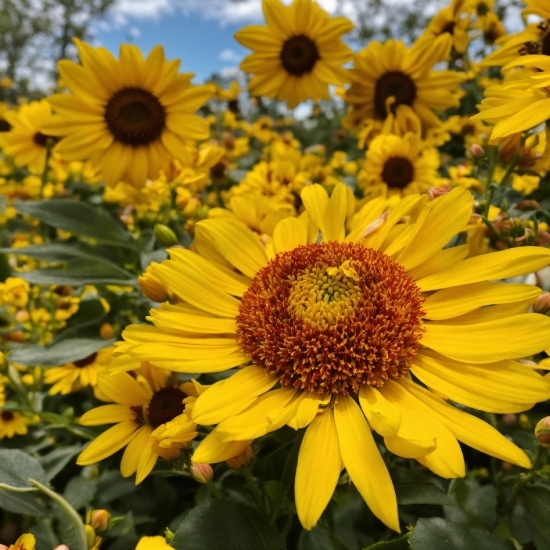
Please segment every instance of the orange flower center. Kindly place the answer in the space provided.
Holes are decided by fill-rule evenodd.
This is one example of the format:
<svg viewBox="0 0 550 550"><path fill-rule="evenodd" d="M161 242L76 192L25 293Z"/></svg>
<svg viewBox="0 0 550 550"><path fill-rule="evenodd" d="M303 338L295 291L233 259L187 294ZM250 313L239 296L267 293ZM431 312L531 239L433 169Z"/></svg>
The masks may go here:
<svg viewBox="0 0 550 550"><path fill-rule="evenodd" d="M279 376L280 384L318 393L357 393L363 384L382 386L385 380L405 376L418 351L423 330L421 324L423 299L414 281L401 266L382 253L358 244L330 242L321 244L310 244L279 254L257 273L243 297L237 317L237 340L243 351L270 374Z"/></svg>

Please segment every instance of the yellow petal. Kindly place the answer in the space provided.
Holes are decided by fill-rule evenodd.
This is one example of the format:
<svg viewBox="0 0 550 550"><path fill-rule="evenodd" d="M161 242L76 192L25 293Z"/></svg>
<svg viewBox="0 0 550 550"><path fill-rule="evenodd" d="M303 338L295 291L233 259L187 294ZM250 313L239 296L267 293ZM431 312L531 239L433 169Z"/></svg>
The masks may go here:
<svg viewBox="0 0 550 550"><path fill-rule="evenodd" d="M542 351L550 346L550 318L534 313L529 313L501 319L469 325L462 325L438 324L434 322L424 323L426 330L421 340L422 344L450 358L465 362L482 363L526 357Z"/></svg>
<svg viewBox="0 0 550 550"><path fill-rule="evenodd" d="M386 399L376 388L367 385L363 385L359 393L359 402L364 413L372 429L384 437L391 437L397 435L401 423L402 415L401 410Z"/></svg>
<svg viewBox="0 0 550 550"><path fill-rule="evenodd" d="M109 400L122 405L133 406L143 406L148 404L151 394L135 381L136 380L126 373L112 374L100 373L98 376L98 388Z"/></svg>
<svg viewBox="0 0 550 550"><path fill-rule="evenodd" d="M453 434L458 439L467 445L480 451L500 459L529 469L531 464L529 459L523 451L487 423L452 406L430 392L407 380L407 389L430 408L431 413L439 419Z"/></svg>
<svg viewBox="0 0 550 550"><path fill-rule="evenodd" d="M417 280L416 283L423 292L484 281L508 278L528 274L542 269L550 264L550 249L532 246L527 246L494 252L463 260L449 267Z"/></svg>
<svg viewBox="0 0 550 550"><path fill-rule="evenodd" d="M308 530L312 529L316 524L331 498L338 481L342 465L337 432L332 410L329 410L315 418L306 431L299 452L295 482L295 496L297 513L303 527Z"/></svg>
<svg viewBox="0 0 550 550"><path fill-rule="evenodd" d="M241 412L254 402L258 396L270 390L277 382L278 378L274 376L268 376L264 368L256 366L250 366L242 369L227 379L216 383L206 390L193 405L193 418L195 422L204 425L217 424Z"/></svg>
<svg viewBox="0 0 550 550"><path fill-rule="evenodd" d="M253 440L222 442L218 436L218 431L216 427L199 445L192 456L192 461L198 463L205 463L209 464L221 462L236 456L245 450Z"/></svg>
<svg viewBox="0 0 550 550"><path fill-rule="evenodd" d="M334 414L337 432L343 463L350 478L375 516L391 529L400 532L395 491L386 466L381 456L365 418L359 407L350 396L341 397L334 408Z"/></svg>
<svg viewBox="0 0 550 550"><path fill-rule="evenodd" d="M120 466L120 470L123 477L128 477L132 475L136 472L138 463L142 453L142 451L149 441L150 446L149 438L152 431L152 427L148 424L142 426L136 433L125 449Z"/></svg>
<svg viewBox="0 0 550 550"><path fill-rule="evenodd" d="M307 230L306 226L298 218L286 218L279 222L276 226L273 233L273 245L276 253L284 252L292 250L298 246L307 244L308 241Z"/></svg>
<svg viewBox="0 0 550 550"><path fill-rule="evenodd" d="M146 443L142 450L137 467L136 477L135 481L136 485L140 484L149 474L153 469L158 459L157 453L153 450L152 439L150 438Z"/></svg>
<svg viewBox="0 0 550 550"><path fill-rule="evenodd" d="M309 425L317 415L320 406L327 404L330 400L330 395L323 396L319 394L304 393L303 398L298 405L295 413L291 419L287 423L288 426L296 430L300 429Z"/></svg>
<svg viewBox="0 0 550 550"><path fill-rule="evenodd" d="M126 420L110 428L101 434L84 449L77 459L77 464L82 466L94 464L112 455L125 446L133 437L139 426L134 421Z"/></svg>
<svg viewBox="0 0 550 550"><path fill-rule="evenodd" d="M452 318L474 310L486 305L505 304L530 299L534 300L542 292L540 288L527 284L493 283L485 281L477 283L463 285L441 290L433 294L426 299L422 307L426 313L424 317L428 319L437 320Z"/></svg>
<svg viewBox="0 0 550 550"><path fill-rule="evenodd" d="M97 407L88 411L81 416L79 420L79 424L89 426L116 423L126 420L131 420L134 416L128 405L124 405L113 404L111 405L105 405Z"/></svg>
<svg viewBox="0 0 550 550"><path fill-rule="evenodd" d="M325 214L323 237L323 241L343 241L345 234L345 229L344 225L346 216L348 201L348 187L342 183L337 183L330 197Z"/></svg>
<svg viewBox="0 0 550 550"><path fill-rule="evenodd" d="M305 186L301 193L301 198L306 209L306 210L311 218L324 234L326 230L325 225L325 216L329 202L329 198L326 190L319 184Z"/></svg>
<svg viewBox="0 0 550 550"><path fill-rule="evenodd" d="M447 269L467 257L470 250L469 245L466 244L442 250L420 265L409 271L409 275L416 281L436 272Z"/></svg>

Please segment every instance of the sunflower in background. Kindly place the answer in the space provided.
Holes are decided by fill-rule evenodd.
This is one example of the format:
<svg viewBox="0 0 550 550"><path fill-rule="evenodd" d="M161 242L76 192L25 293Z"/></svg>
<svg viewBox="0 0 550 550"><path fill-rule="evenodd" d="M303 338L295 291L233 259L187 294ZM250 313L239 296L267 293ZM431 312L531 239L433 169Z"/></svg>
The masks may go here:
<svg viewBox="0 0 550 550"><path fill-rule="evenodd" d="M57 94L48 98L56 113L47 127L49 133L62 138L55 150L69 161L90 160L94 166L100 169L107 185L113 186L124 180L137 187L143 186L148 178L158 178L160 168L167 167L172 157L187 163L193 161L185 140L203 140L209 138L209 126L206 120L194 114L213 94L212 86L190 86L192 74L178 74L179 60L166 61L162 46L156 46L145 60L137 46L121 44L119 61L106 48L95 48L75 39L82 65L66 60L60 61L58 67L62 79L70 90L71 94Z"/></svg>
<svg viewBox="0 0 550 550"><path fill-rule="evenodd" d="M466 52L470 39L468 34L469 16L464 0L452 0L451 5L440 10L430 21L425 31L425 36L444 37L450 40L455 51L461 55Z"/></svg>
<svg viewBox="0 0 550 550"><path fill-rule="evenodd" d="M262 7L267 26L248 26L236 33L235 38L242 45L255 51L241 62L240 69L253 75L248 86L253 95L280 99L286 101L288 108L293 109L301 102L311 99L317 101L330 98L328 85L343 85L347 80L346 73L342 66L352 58L352 53L349 47L343 43L341 37L352 30L353 24L345 17L331 17L312 0L296 0L288 7L278 0L263 0Z"/></svg>
<svg viewBox="0 0 550 550"><path fill-rule="evenodd" d="M380 433L391 453L415 459L445 479L465 476L465 464L458 441L514 464L529 468L529 458L494 428L448 403L443 397L489 412L521 412L550 397L550 383L532 369L513 360L545 350L550 344L550 318L527 312L541 291L529 285L489 282L538 270L550 264L550 250L536 247L508 250L465 260L468 247L442 248L469 225L474 197L460 187L430 202L426 195L411 195L397 202L381 198L368 202L354 219L349 235L344 228L350 197L345 185L338 184L330 197L320 185L308 185L301 194L306 213L280 221L266 247L247 227L224 219L205 220L197 224L197 232L209 244L196 250L170 249L171 259L152 266L163 286L185 302L163 305L150 313L154 326L134 325L126 328L121 349L133 357L176 372L209 373L241 367L235 374L205 390L193 405L192 417L196 423L218 426L202 441L191 459L201 464L229 459L222 445L245 443L287 425L295 429L307 428L298 459L295 490L298 515L306 530L314 527L331 498L343 467L375 515L394 530L399 530L395 491L370 429ZM433 394L417 381L438 392Z"/></svg>
<svg viewBox="0 0 550 550"><path fill-rule="evenodd" d="M52 145L55 140L44 128L51 119L52 113L51 107L47 100L41 100L22 105L18 110L7 111L3 115L4 120L10 125L10 130L0 133L0 146L5 154L13 157L17 167L27 167L33 174L40 174L44 172L47 155L48 139Z"/></svg>
<svg viewBox="0 0 550 550"><path fill-rule="evenodd" d="M24 435L28 433L27 423L28 424L27 418L15 411L4 409L0 409L0 440L7 438L12 438L16 435Z"/></svg>
<svg viewBox="0 0 550 550"><path fill-rule="evenodd" d="M409 106L425 127L438 126L442 123L434 112L458 105L457 88L464 79L464 74L452 71L433 71L432 66L448 57L450 42L444 37L421 37L409 48L401 41L389 40L384 44L374 41L354 56L354 67L349 74L352 84L345 93L344 99L352 108L347 119L374 120L381 124L391 113L395 114L398 107L402 105Z"/></svg>
<svg viewBox="0 0 550 550"><path fill-rule="evenodd" d="M425 192L429 188L437 185L439 181L437 170L439 166L439 154L436 148L429 147L415 134L409 133L402 137L395 135L381 135L373 139L366 154L366 161L362 171L365 176L366 181L360 181L362 176L358 176L358 182L362 187L364 194L370 196L385 196L395 194L406 195Z"/></svg>
<svg viewBox="0 0 550 550"><path fill-rule="evenodd" d="M48 393L51 395L59 394L64 395L78 391L89 386L94 388L97 386L98 374L102 372L106 372L112 356L112 348L103 348L84 358L72 362L62 366L48 368L44 373L44 380L46 384L53 384Z"/></svg>

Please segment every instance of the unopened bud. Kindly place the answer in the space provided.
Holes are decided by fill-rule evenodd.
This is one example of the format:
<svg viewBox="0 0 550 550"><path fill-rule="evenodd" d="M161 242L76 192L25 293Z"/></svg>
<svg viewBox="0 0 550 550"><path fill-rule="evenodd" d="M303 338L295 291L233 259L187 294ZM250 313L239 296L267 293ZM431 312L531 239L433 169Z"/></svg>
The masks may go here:
<svg viewBox="0 0 550 550"><path fill-rule="evenodd" d="M517 203L516 208L523 211L532 210L537 210L541 207L540 206L539 202L535 200L524 200Z"/></svg>
<svg viewBox="0 0 550 550"><path fill-rule="evenodd" d="M533 306L533 311L540 314L547 315L550 313L550 292L543 292L536 300Z"/></svg>
<svg viewBox="0 0 550 550"><path fill-rule="evenodd" d="M168 299L168 295L167 291L153 271L151 266L148 266L142 276L138 277L138 282L143 292L147 297L156 302L163 302Z"/></svg>
<svg viewBox="0 0 550 550"><path fill-rule="evenodd" d="M64 544L60 544L62 545L58 545L54 550L70 550L68 546Z"/></svg>
<svg viewBox="0 0 550 550"><path fill-rule="evenodd" d="M91 517L91 526L97 531L103 531L108 528L111 516L107 510L103 509L94 510Z"/></svg>
<svg viewBox="0 0 550 550"><path fill-rule="evenodd" d="M519 424L521 428L525 430L528 430L532 429L532 425L531 421L527 415L525 414L520 414L519 417Z"/></svg>
<svg viewBox="0 0 550 550"><path fill-rule="evenodd" d="M108 323L103 323L100 328L100 335L102 339L107 340L108 340L114 337L115 333L114 329L112 325Z"/></svg>
<svg viewBox="0 0 550 550"><path fill-rule="evenodd" d="M172 229L167 226L163 224L157 223L154 227L154 234L157 241L161 245L166 247L171 246L178 244L178 240L176 235Z"/></svg>
<svg viewBox="0 0 550 550"><path fill-rule="evenodd" d="M89 525L84 525L86 536L87 541L88 549L90 549L94 546L96 539L96 534L94 528Z"/></svg>
<svg viewBox="0 0 550 550"><path fill-rule="evenodd" d="M0 544L0 550L8 550L8 547L6 545Z"/></svg>
<svg viewBox="0 0 550 550"><path fill-rule="evenodd" d="M212 467L208 464L197 463L193 463L190 468L190 472L194 479L200 483L206 483L210 482L213 476L213 471Z"/></svg>
<svg viewBox="0 0 550 550"><path fill-rule="evenodd" d="M475 143L470 147L470 150L473 156L477 158L481 158L485 156L485 151L479 144Z"/></svg>
<svg viewBox="0 0 550 550"><path fill-rule="evenodd" d="M431 201L437 198L450 192L452 188L448 187L432 187L428 189L427 194Z"/></svg>
<svg viewBox="0 0 550 550"><path fill-rule="evenodd" d="M517 415L513 414L506 414L502 416L502 421L505 426L511 427L516 425L517 423Z"/></svg>
<svg viewBox="0 0 550 550"><path fill-rule="evenodd" d="M537 440L538 444L544 447L550 447L550 415L537 422L534 433Z"/></svg>
<svg viewBox="0 0 550 550"><path fill-rule="evenodd" d="M238 455L227 460L226 461L227 465L231 468L236 469L240 469L240 468L248 465L254 456L254 452L251 446L248 446L245 450Z"/></svg>

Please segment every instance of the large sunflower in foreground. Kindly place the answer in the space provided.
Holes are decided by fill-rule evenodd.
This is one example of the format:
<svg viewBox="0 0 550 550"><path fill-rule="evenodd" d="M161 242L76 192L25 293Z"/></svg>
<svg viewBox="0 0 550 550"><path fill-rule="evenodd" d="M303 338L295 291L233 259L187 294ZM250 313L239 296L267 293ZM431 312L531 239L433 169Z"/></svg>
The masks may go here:
<svg viewBox="0 0 550 550"><path fill-rule="evenodd" d="M345 185L338 184L330 197L320 185L306 186L301 195L306 213L279 222L268 245L242 224L218 218L197 223L198 253L183 249L170 250L171 259L153 267L159 279L180 301L151 311L152 326L134 325L125 330L124 352L163 368L190 373L219 372L236 367L240 370L206 390L194 403L193 418L198 424L218 424L192 455L195 462L216 462L228 459L220 443L249 441L287 425L295 429L307 428L299 454L295 487L297 512L304 527L311 530L330 500L343 467L375 515L392 529L399 530L395 491L370 429L381 435L391 453L414 459L446 479L465 475L464 459L458 441L522 467L531 466L528 457L494 428L450 404L445 398L486 411L499 413L525 410L550 396L550 385L540 374L514 360L550 347L550 318L527 312L541 290L531 285L490 282L540 269L550 264L550 250L538 247L517 248L466 259L468 247L443 248L456 234L465 230L472 216L473 196L460 187L430 202L426 195L411 195L397 202L379 198L367 203L356 217L352 231L346 235L344 225L350 198Z"/></svg>
<svg viewBox="0 0 550 550"><path fill-rule="evenodd" d="M437 38L423 37L419 39L409 48L401 41L390 40L383 44L374 40L354 57L354 68L350 71L351 85L345 94L345 101L353 107L348 117L357 120L371 119L383 121L401 105L410 106L426 127L439 126L441 122L434 112L457 106L459 102L456 92L460 83L464 78L461 73L448 70L433 72L432 67L437 63L445 59L449 52L450 42L444 35Z"/></svg>
<svg viewBox="0 0 550 550"><path fill-rule="evenodd" d="M177 74L179 60L166 61L162 46L155 46L145 61L137 46L121 44L119 61L106 48L94 48L76 39L81 65L67 60L60 61L58 65L61 78L72 93L54 95L48 99L57 113L47 128L48 133L62 137L55 149L70 161L90 159L95 167L100 168L107 184L113 186L124 180L136 186L143 186L147 178L156 178L160 169L168 164L172 157L189 163L191 159L185 140L205 140L209 135L208 123L194 112L212 96L212 89L206 86L198 87L189 86L193 74Z"/></svg>
<svg viewBox="0 0 550 550"><path fill-rule="evenodd" d="M300 102L310 99L317 101L329 98L328 84L343 85L347 80L346 73L342 66L352 58L352 53L349 47L342 42L341 36L352 30L353 24L345 17L331 17L312 0L296 0L288 7L278 0L263 0L262 6L267 26L249 26L237 32L235 36L237 42L255 51L244 59L240 66L242 70L253 75L248 86L252 94L285 100L289 108L295 108Z"/></svg>

